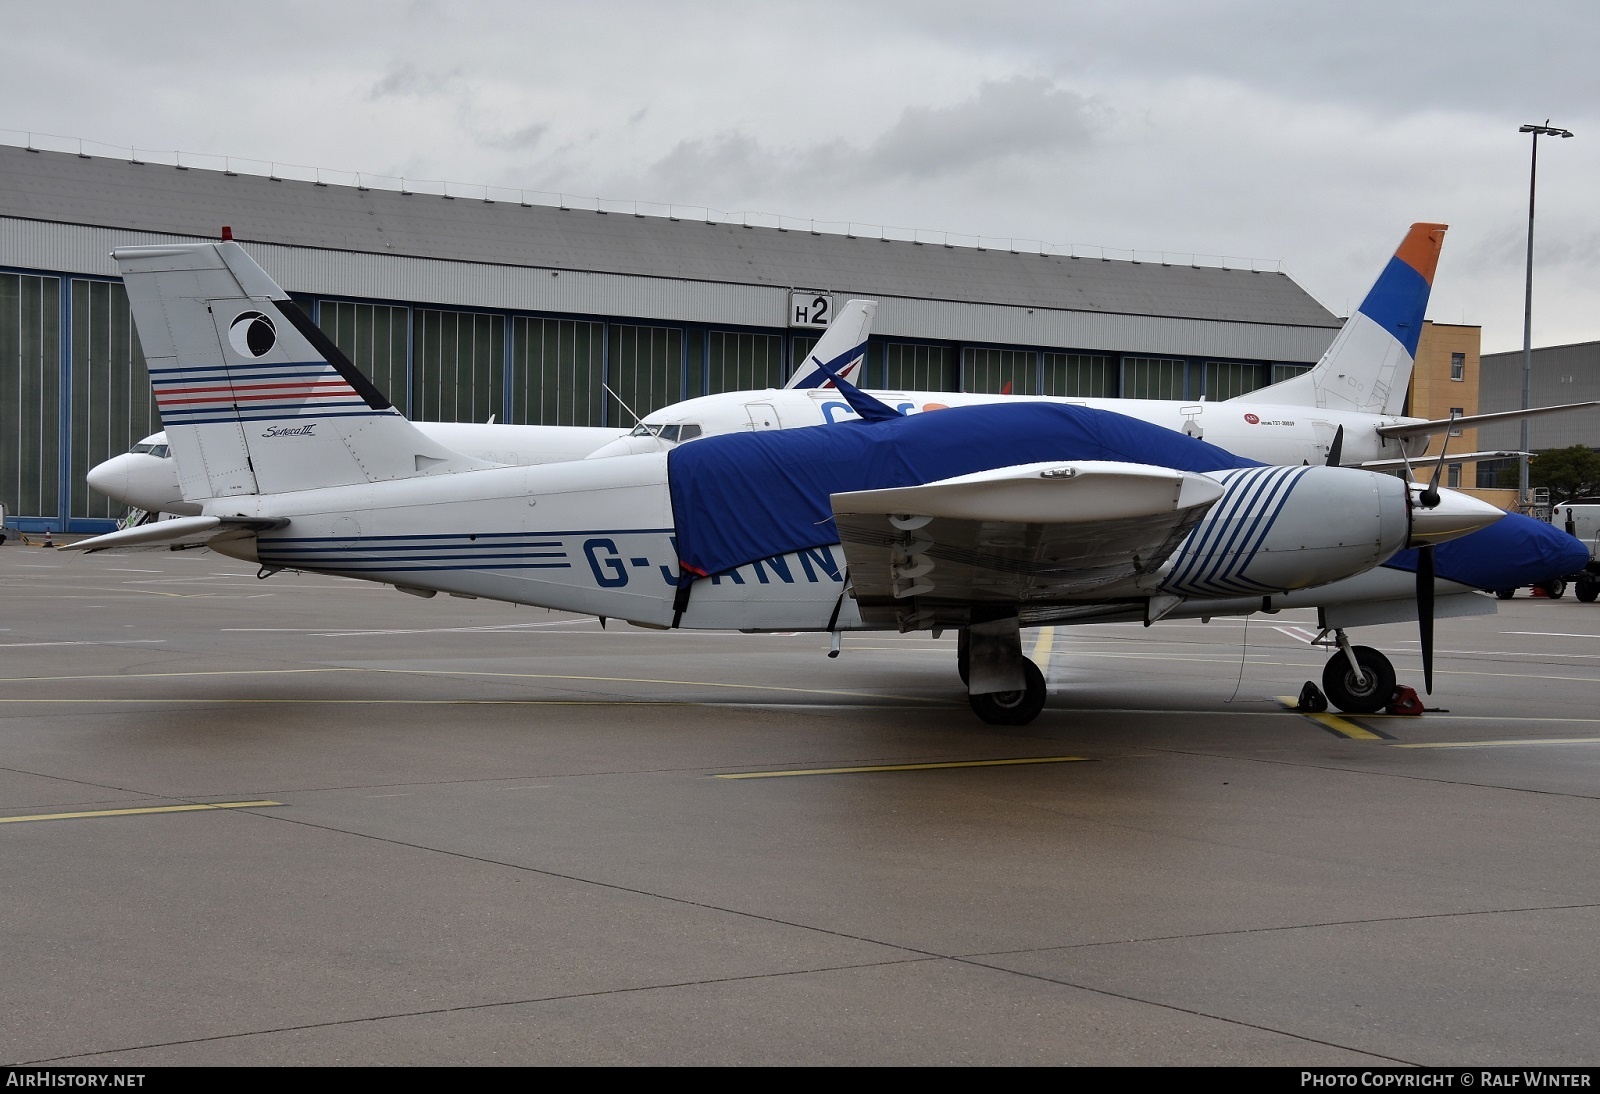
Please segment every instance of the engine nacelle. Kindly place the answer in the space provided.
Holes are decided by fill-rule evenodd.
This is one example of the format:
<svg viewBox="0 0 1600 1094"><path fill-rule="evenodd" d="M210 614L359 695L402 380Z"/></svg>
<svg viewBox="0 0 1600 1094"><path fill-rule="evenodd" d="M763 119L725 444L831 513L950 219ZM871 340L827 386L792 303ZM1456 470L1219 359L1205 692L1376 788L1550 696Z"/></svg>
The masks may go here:
<svg viewBox="0 0 1600 1094"><path fill-rule="evenodd" d="M1398 478L1355 469L1321 466L1253 468L1215 473L1228 490L1173 555L1160 589L1163 594L1211 598L1269 594L1319 585L1369 570L1407 546L1410 535L1407 484Z"/></svg>

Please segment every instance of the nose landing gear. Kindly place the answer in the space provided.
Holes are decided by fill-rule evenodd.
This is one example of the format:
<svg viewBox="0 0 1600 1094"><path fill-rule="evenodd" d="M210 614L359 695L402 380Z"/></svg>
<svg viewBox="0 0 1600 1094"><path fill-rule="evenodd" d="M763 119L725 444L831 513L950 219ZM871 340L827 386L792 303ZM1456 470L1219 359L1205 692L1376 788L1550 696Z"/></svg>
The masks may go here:
<svg viewBox="0 0 1600 1094"><path fill-rule="evenodd" d="M1365 646L1351 646L1343 629L1336 629L1331 643L1325 629L1315 641L1317 645L1337 645L1336 650L1325 665L1322 676L1323 689L1330 701L1343 712L1361 714L1376 713L1389 703L1395 692L1396 676L1392 663L1381 651Z"/></svg>

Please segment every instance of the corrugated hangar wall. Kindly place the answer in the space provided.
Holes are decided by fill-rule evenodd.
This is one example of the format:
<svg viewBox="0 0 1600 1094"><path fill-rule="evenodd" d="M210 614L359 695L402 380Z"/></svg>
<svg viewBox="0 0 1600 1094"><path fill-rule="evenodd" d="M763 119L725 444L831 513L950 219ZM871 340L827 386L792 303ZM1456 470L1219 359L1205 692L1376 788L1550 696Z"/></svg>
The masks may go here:
<svg viewBox="0 0 1600 1094"><path fill-rule="evenodd" d="M487 420L552 424L614 424L629 420L602 381L640 413L694 394L779 385L819 331L789 326L792 292L881 301L869 357L868 384L892 388L1220 399L1251 390L1314 363L1340 323L1283 273L983 249L395 192L0 147L0 503L36 526L95 528L117 514L82 482L87 469L159 427L110 249L116 246L215 239L223 223L398 405L423 420Z"/></svg>

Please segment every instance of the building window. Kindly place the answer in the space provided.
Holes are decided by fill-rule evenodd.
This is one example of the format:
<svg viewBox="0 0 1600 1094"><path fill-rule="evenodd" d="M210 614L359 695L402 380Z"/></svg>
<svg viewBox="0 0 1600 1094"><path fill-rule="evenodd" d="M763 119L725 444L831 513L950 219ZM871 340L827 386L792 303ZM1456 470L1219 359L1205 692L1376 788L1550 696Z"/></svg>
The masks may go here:
<svg viewBox="0 0 1600 1094"><path fill-rule="evenodd" d="M318 310L319 327L402 413L410 413L409 401L411 394L407 370L408 346L410 335L410 316L407 307L322 300Z"/></svg>
<svg viewBox="0 0 1600 1094"><path fill-rule="evenodd" d="M512 323L510 423L570 426L600 426L602 417L605 334L601 323L517 316Z"/></svg>
<svg viewBox="0 0 1600 1094"><path fill-rule="evenodd" d="M943 346L902 343L888 343L884 349L885 379L884 388L895 391L957 391L954 373L955 358L948 347Z"/></svg>
<svg viewBox="0 0 1600 1094"><path fill-rule="evenodd" d="M1208 401L1221 401L1249 393L1263 386L1263 370L1260 365L1234 362L1206 361L1203 368L1203 394Z"/></svg>
<svg viewBox="0 0 1600 1094"><path fill-rule="evenodd" d="M1046 352L1043 356L1043 394L1064 397L1115 397L1117 393L1117 375L1114 361L1109 356Z"/></svg>
<svg viewBox="0 0 1600 1094"><path fill-rule="evenodd" d="M621 324L611 326L607 380L612 392L604 401L603 425L628 425L656 410L683 399L685 382L684 357L684 331L676 328Z"/></svg>
<svg viewBox="0 0 1600 1094"><path fill-rule="evenodd" d="M89 489L84 477L90 467L125 451L131 443L162 428L122 284L75 279L71 283L72 336L71 341L72 384L70 506L69 517L114 518L123 506ZM0 476L0 484L10 480L11 476Z"/></svg>
<svg viewBox="0 0 1600 1094"><path fill-rule="evenodd" d="M504 349L505 323L501 316L461 311L417 309L415 316L411 411L419 421L485 422L493 415L503 415Z"/></svg>
<svg viewBox="0 0 1600 1094"><path fill-rule="evenodd" d="M1463 381L1465 370L1465 354L1462 352L1455 352L1451 354L1451 373L1450 378L1454 381Z"/></svg>
<svg viewBox="0 0 1600 1094"><path fill-rule="evenodd" d="M1313 366L1309 365L1286 363L1273 363L1270 381L1275 384L1309 371Z"/></svg>
<svg viewBox="0 0 1600 1094"><path fill-rule="evenodd" d="M1464 415L1464 409L1460 407L1452 407L1449 414L1453 417L1459 417ZM1458 426L1453 425L1449 430L1449 436L1462 436L1462 429Z"/></svg>
<svg viewBox="0 0 1600 1094"><path fill-rule="evenodd" d="M1461 484L1461 480L1462 464L1456 463L1448 464L1447 481L1446 485L1451 488L1460 488Z"/></svg>
<svg viewBox="0 0 1600 1094"><path fill-rule="evenodd" d="M1029 350L1010 350L975 347L965 347L962 356L962 389L969 392L1022 395L1038 395L1039 353Z"/></svg>
<svg viewBox="0 0 1600 1094"><path fill-rule="evenodd" d="M784 380L781 356L782 346L781 336L751 333L712 331L708 334L709 393L757 390L780 387Z"/></svg>
<svg viewBox="0 0 1600 1094"><path fill-rule="evenodd" d="M1187 398L1187 361L1183 359L1125 356L1122 362L1122 396L1128 398L1165 400L1179 400Z"/></svg>
<svg viewBox="0 0 1600 1094"><path fill-rule="evenodd" d="M1518 486L1519 474L1519 461L1515 459L1479 460L1476 465L1476 488L1481 489L1514 489Z"/></svg>
<svg viewBox="0 0 1600 1094"><path fill-rule="evenodd" d="M11 513L55 517L61 512L58 489L60 448L60 345L62 284L59 278L0 273L0 498ZM86 322L85 315L77 315L74 322Z"/></svg>

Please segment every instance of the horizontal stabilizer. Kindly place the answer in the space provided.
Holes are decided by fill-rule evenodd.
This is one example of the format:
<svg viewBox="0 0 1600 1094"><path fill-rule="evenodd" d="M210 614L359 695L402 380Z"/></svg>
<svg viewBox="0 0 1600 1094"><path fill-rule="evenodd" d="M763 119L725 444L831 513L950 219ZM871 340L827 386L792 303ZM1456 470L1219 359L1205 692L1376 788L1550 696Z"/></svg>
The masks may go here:
<svg viewBox="0 0 1600 1094"><path fill-rule="evenodd" d="M227 518L212 516L188 516L131 527L88 539L62 545L61 550L92 552L120 549L161 547L168 548L201 546L218 539L234 539L260 531L284 527L288 524L287 518Z"/></svg>
<svg viewBox="0 0 1600 1094"><path fill-rule="evenodd" d="M1376 432L1383 437L1402 438L1434 434L1446 429L1459 429L1485 423L1566 413L1578 410L1600 407L1600 401L1586 401L1576 403L1489 413L1420 422L1377 427Z"/></svg>

